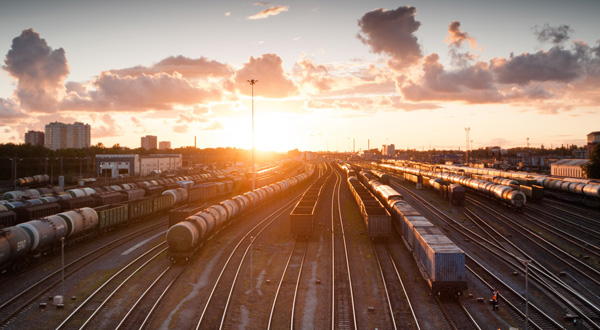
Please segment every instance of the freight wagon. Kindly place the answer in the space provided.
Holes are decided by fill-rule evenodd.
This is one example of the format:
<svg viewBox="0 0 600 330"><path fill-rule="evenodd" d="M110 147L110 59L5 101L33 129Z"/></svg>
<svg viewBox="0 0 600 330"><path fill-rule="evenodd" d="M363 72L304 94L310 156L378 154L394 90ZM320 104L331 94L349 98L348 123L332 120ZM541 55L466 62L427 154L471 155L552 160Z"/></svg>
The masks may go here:
<svg viewBox="0 0 600 330"><path fill-rule="evenodd" d="M391 217L387 210L383 206L355 177L348 177L348 184L358 205L368 233L369 237L373 238L386 238L390 236L391 232Z"/></svg>

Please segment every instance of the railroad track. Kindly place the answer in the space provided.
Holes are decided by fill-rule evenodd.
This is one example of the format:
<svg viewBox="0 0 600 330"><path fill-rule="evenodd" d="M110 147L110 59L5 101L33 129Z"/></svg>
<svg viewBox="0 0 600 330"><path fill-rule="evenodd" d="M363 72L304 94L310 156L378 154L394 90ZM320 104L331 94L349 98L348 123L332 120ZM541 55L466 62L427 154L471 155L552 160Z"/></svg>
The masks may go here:
<svg viewBox="0 0 600 330"><path fill-rule="evenodd" d="M299 199L299 194L290 201L272 213L257 224L241 238L233 249L222 268L208 296L196 325L196 329L204 328L223 329L227 315L229 306L233 296L233 292L235 288L239 284L241 269L244 264L249 258L251 246L258 237L271 225L284 214L289 212ZM250 284L250 293L252 296L254 285L252 281Z"/></svg>
<svg viewBox="0 0 600 330"><path fill-rule="evenodd" d="M527 210L540 214L551 222L557 224L553 227L557 227L559 226L569 230L575 234L570 236L576 236L576 240L583 244L591 245L589 248L596 252L600 251L600 242L598 239L600 236L599 223L591 224L590 222L586 221L584 216L571 214L570 217L576 216L576 219L568 219L564 216L561 216L554 212L550 212L537 207L527 206Z"/></svg>
<svg viewBox="0 0 600 330"><path fill-rule="evenodd" d="M378 243L374 242L373 247L379 270L380 275L383 281L388 308L394 329L420 329L419 323L401 276L398 270L398 266L393 259L389 250L389 246L384 243Z"/></svg>
<svg viewBox="0 0 600 330"><path fill-rule="evenodd" d="M64 328L80 327L78 329L83 329L87 327L96 328L106 327L106 325L93 324L96 317L108 303L114 295L136 275L153 261L157 260L158 257L163 255L167 251L166 241L162 241L161 243L150 249L126 265L108 279L92 293L65 318L62 323L57 326L56 330ZM131 270L128 274L127 270ZM83 308L89 306L91 308ZM135 268L136 265L140 265Z"/></svg>
<svg viewBox="0 0 600 330"><path fill-rule="evenodd" d="M33 304L42 296L56 289L62 283L62 269L56 269L50 274L38 281L0 305L0 327L6 325L10 325L13 320L18 317L21 312L27 309ZM164 226L164 222L161 221L157 223L118 238L72 261L65 265L64 279L68 279L76 274L82 269L95 262L103 256L138 238L148 234L148 233Z"/></svg>
<svg viewBox="0 0 600 330"><path fill-rule="evenodd" d="M288 327L292 330L295 326L296 307L298 303L299 290L308 249L309 241L296 238L293 248L289 255L275 294L271 308L268 322L267 329ZM319 177L327 174L327 178L323 181L323 185L326 185L329 179L333 174L333 170L329 171L329 166L326 165L326 169L320 168Z"/></svg>
<svg viewBox="0 0 600 330"><path fill-rule="evenodd" d="M584 293L578 291L559 278L552 272L547 269L548 266L544 266L541 261L536 260L521 250L521 252L528 260L533 260L532 269L532 279L566 305L569 313L577 315L585 323L592 327L600 329L598 322L600 319L600 308L590 299L599 298L592 293L588 298L584 295L589 292L596 292L600 286L600 272L589 266L560 248L549 242L535 232L528 231L515 222L485 205L478 204L478 206L486 209L498 219L508 226L516 226L516 230L525 230L523 237L543 250L539 253L546 253L553 257L553 263L560 262L564 264L567 269L574 269L588 281L583 285ZM583 265L583 269L572 265L580 266ZM548 258L544 256L543 260L546 261ZM527 248L531 250L533 246Z"/></svg>
<svg viewBox="0 0 600 330"><path fill-rule="evenodd" d="M284 271L280 279L270 312L267 329L278 328L284 328L288 326L292 330L295 326L294 321L296 312L295 308L297 300L299 287L307 252L308 242L296 239L294 246L287 260Z"/></svg>
<svg viewBox="0 0 600 330"><path fill-rule="evenodd" d="M490 290L494 289L500 291L499 308L505 308L502 306L508 306L511 313L516 318L521 320L524 328L526 315L523 311L525 310L525 299L521 294L517 292L485 267L469 256L467 259L467 270L472 273L484 283ZM534 304L530 301L528 304L528 310L527 317L529 321L529 327L541 330L558 329L564 329L564 327L555 321Z"/></svg>
<svg viewBox="0 0 600 330"><path fill-rule="evenodd" d="M331 308L331 329L358 329L350 268L348 260L348 253L340 204L340 192L341 184L344 180L342 175L335 169L336 180L332 194L331 225L331 262L332 266L331 281ZM337 201L337 210L335 206Z"/></svg>
<svg viewBox="0 0 600 330"><path fill-rule="evenodd" d="M562 202L558 200L549 198L545 198L543 201L544 206L552 208L563 212L572 213L572 210L577 210L578 214L583 217L585 221L589 221L593 224L600 225L600 211L589 207L583 207L576 204ZM564 207L568 207L569 210L565 210ZM587 216L583 216L582 214L587 214Z"/></svg>
<svg viewBox="0 0 600 330"><path fill-rule="evenodd" d="M436 297L437 302L444 315L454 330L472 329L477 330L481 330L481 328L459 299L454 300L442 299Z"/></svg>
<svg viewBox="0 0 600 330"><path fill-rule="evenodd" d="M189 264L183 265L177 265L171 264L158 276L138 298L122 319L115 329L131 329L135 328L142 329L150 323L158 307L174 284L187 268ZM154 301L150 300L153 297L159 297Z"/></svg>
<svg viewBox="0 0 600 330"><path fill-rule="evenodd" d="M393 184L409 195L435 215L462 235L466 237L473 242L504 262L511 267L515 268L524 273L524 269L519 267L518 263L509 259L510 258L515 258L516 256L507 250L500 247L502 245L494 246L496 245L480 235L475 233L469 229L464 227L461 223L451 218L421 197L408 189L398 184ZM561 328L562 326L549 316L543 313L539 314L547 319L544 321L550 324L554 324L556 328ZM523 313L520 309L523 305L514 304L509 306L514 309L514 313L518 315ZM468 260L475 260L468 252L464 252ZM523 302L525 298L515 293ZM505 285L506 288L512 290L509 285ZM490 289L498 287L490 285ZM468 271L471 268L467 267ZM486 243L481 242L486 241Z"/></svg>

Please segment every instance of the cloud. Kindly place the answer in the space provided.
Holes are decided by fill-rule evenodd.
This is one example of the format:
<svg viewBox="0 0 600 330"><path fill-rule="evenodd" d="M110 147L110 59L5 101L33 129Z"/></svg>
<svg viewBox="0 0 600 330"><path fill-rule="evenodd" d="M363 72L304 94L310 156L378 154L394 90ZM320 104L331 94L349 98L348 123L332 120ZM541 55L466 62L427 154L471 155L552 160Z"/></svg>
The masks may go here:
<svg viewBox="0 0 600 330"><path fill-rule="evenodd" d="M306 109L333 109L351 111L353 116L362 116L376 113L380 111L395 111L400 110L404 111L431 110L441 108L437 104L422 102L418 103L404 102L400 96L383 96L363 97L347 97L342 99L338 98L335 99L329 98L309 99L305 104Z"/></svg>
<svg viewBox="0 0 600 330"><path fill-rule="evenodd" d="M277 54L264 54L258 58L250 57L249 61L243 65L242 69L236 72L234 79L235 84L242 94L251 95L251 89L247 81L253 79L259 80L254 89L254 95L272 98L282 98L293 95L297 92L297 88L292 81L288 78L283 69L282 64L282 60Z"/></svg>
<svg viewBox="0 0 600 330"><path fill-rule="evenodd" d="M456 47L460 47L464 41L468 41L471 48L477 48L477 43L475 39L469 36L469 34L460 30L460 21L452 21L448 28L449 35L446 37L445 42L452 46Z"/></svg>
<svg viewBox="0 0 600 330"><path fill-rule="evenodd" d="M512 57L508 59L502 58L495 58L491 60L491 68L496 75L499 83L507 84L527 84L534 81L550 81L569 82L581 77L584 73L584 69L579 56L575 53L564 49L556 45L548 51L542 51L532 54L527 53Z"/></svg>
<svg viewBox="0 0 600 330"><path fill-rule="evenodd" d="M251 20L264 19L269 17L270 16L275 16L280 14L289 10L289 6L273 6L271 7L251 16L248 16L247 19ZM265 5L268 3L260 3Z"/></svg>
<svg viewBox="0 0 600 330"><path fill-rule="evenodd" d="M116 136L120 135L121 129L116 120L109 114L105 114L101 116L100 120L96 120L93 126L93 138L99 138Z"/></svg>
<svg viewBox="0 0 600 330"><path fill-rule="evenodd" d="M163 72L173 76L176 72L187 78L198 78L210 76L217 77L228 77L233 73L233 69L228 65L202 57L195 59L190 58L179 55L166 58L155 64L149 67L143 66L137 66L129 68L114 70L109 71L120 76L130 76L135 77L144 74L151 75Z"/></svg>
<svg viewBox="0 0 600 330"><path fill-rule="evenodd" d="M503 98L495 86L492 75L487 64L483 62L479 62L472 66L455 70L446 71L444 67L439 61L439 56L434 53L423 59L423 75L417 83L411 81L399 88L407 100L418 102L431 100L442 101L463 101L469 103L483 103L500 102Z"/></svg>
<svg viewBox="0 0 600 330"><path fill-rule="evenodd" d="M550 41L552 43L556 44L560 44L569 39L570 35L573 31L568 25L561 25L557 27L552 27L545 23L542 27L536 25L534 28L534 32L537 38L541 42L546 42Z"/></svg>
<svg viewBox="0 0 600 330"><path fill-rule="evenodd" d="M152 109L161 110L173 109L173 105L191 105L218 100L222 97L222 92L218 87L210 88L198 88L179 74L171 75L164 73L159 73L152 75L143 74L134 77L130 76L122 77L109 72L104 72L92 82L94 89L85 95L80 95L76 93L70 93L65 99L61 105L64 110L72 110L107 111L115 110L136 111L144 111Z"/></svg>
<svg viewBox="0 0 600 330"><path fill-rule="evenodd" d="M383 53L391 57L391 59L388 64L394 69L399 70L411 65L416 64L423 57L417 37L413 34L419 29L421 22L415 21L416 7L400 7L395 10L391 10L377 9L367 13L357 22L361 30L357 36L360 41L369 46L372 52L377 53Z"/></svg>
<svg viewBox="0 0 600 330"><path fill-rule="evenodd" d="M64 81L69 72L69 68L65 55L65 51L61 48L54 50L32 29L23 30L21 35L13 39L11 48L6 56L4 69L12 76L18 80L16 94L23 109L41 112L52 112L56 110L56 106L65 89Z"/></svg>
<svg viewBox="0 0 600 330"><path fill-rule="evenodd" d="M9 99L0 98L0 119L2 120L2 124L13 124L18 123L20 119L27 117L19 108L19 107L13 100Z"/></svg>
<svg viewBox="0 0 600 330"><path fill-rule="evenodd" d="M180 134L186 133L190 130L189 129L188 125L184 124L180 125L177 125L173 126L173 131L176 133L182 133Z"/></svg>
<svg viewBox="0 0 600 330"><path fill-rule="evenodd" d="M307 58L302 58L295 63L294 70L295 75L300 77L300 81L304 86L304 88L314 93L319 93L331 90L336 82L336 77L330 75L326 66L317 64Z"/></svg>

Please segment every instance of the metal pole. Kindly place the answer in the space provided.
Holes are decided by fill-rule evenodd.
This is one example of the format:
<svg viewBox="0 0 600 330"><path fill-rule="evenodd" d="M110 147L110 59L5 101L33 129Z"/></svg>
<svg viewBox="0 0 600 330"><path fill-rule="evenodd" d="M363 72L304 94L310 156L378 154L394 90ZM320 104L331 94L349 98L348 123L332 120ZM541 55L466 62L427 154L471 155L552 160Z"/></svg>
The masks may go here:
<svg viewBox="0 0 600 330"><path fill-rule="evenodd" d="M252 96L252 190L256 189L255 184L255 155L254 136L254 112L253 93L253 89L254 85L258 82L258 80L252 79L247 81L251 84Z"/></svg>
<svg viewBox="0 0 600 330"><path fill-rule="evenodd" d="M64 237L61 237L61 250L62 268L62 291L63 301L64 299L64 291L65 293L64 284Z"/></svg>
<svg viewBox="0 0 600 330"><path fill-rule="evenodd" d="M525 313L525 330L528 330L528 264L532 261L530 260L523 260L522 262L525 266L526 275L525 282L526 286L525 291L526 298Z"/></svg>
<svg viewBox="0 0 600 330"><path fill-rule="evenodd" d="M250 265L251 263L250 270L250 276L251 282L250 284L251 288L250 293L252 297L253 291L253 274L252 276L253 262L252 255L253 249L253 245L254 237L252 236L249 238L251 239L250 248Z"/></svg>

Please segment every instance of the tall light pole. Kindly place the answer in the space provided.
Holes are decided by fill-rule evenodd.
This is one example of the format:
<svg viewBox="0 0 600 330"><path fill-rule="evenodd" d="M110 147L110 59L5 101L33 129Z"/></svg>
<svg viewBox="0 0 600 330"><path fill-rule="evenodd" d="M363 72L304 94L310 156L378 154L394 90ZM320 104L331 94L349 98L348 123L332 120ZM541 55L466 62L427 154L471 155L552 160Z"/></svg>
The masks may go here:
<svg viewBox="0 0 600 330"><path fill-rule="evenodd" d="M252 190L256 189L255 188L255 156L254 137L254 109L253 96L254 98L253 89L254 86L258 81L259 80L251 79L247 81L250 83L252 90Z"/></svg>
<svg viewBox="0 0 600 330"><path fill-rule="evenodd" d="M466 162L464 163L468 164L469 160L469 137L470 127L465 127L466 137Z"/></svg>
<svg viewBox="0 0 600 330"><path fill-rule="evenodd" d="M525 266L525 275L526 273L525 282L525 286L526 284L525 291L526 300L525 311L525 330L529 329L528 328L528 266L530 262L531 264L531 260L521 260L521 261Z"/></svg>

